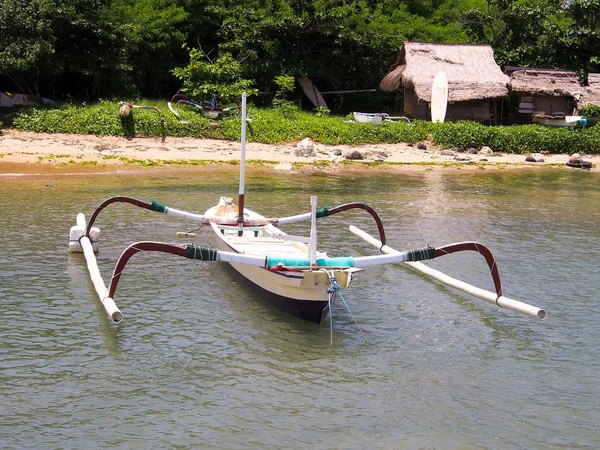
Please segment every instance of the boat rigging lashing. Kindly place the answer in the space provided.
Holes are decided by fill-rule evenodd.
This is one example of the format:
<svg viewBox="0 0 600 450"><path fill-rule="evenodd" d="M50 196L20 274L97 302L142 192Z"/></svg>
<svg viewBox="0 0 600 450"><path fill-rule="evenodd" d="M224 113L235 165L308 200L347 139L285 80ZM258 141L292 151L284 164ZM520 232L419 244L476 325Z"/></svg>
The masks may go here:
<svg viewBox="0 0 600 450"><path fill-rule="evenodd" d="M331 273L325 269L320 269L326 272L329 277L329 281L331 285L327 290L328 296L328 303L330 327L330 344L333 345L333 325L332 308L335 303L336 298L338 294L342 300L345 306L357 327L364 340L367 345L368 341L361 328L354 316L343 296L339 284L337 283L337 279L333 273Z"/></svg>
<svg viewBox="0 0 600 450"><path fill-rule="evenodd" d="M187 232L178 232L176 233L176 237L181 238L195 238L196 236L196 232L203 228L204 224L203 222L200 226L194 229Z"/></svg>

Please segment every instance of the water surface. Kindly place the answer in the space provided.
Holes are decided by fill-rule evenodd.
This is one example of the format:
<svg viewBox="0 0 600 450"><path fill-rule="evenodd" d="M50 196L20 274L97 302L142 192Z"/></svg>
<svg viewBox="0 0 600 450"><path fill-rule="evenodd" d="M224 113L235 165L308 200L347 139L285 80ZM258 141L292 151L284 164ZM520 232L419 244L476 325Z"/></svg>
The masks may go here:
<svg viewBox="0 0 600 450"><path fill-rule="evenodd" d="M484 242L496 255L507 296L530 301L548 310L549 318L544 322L502 309L431 282L423 276L397 266L373 267L359 274L344 296L370 343L366 345L341 301L334 308L332 347L328 322L319 326L292 318L263 303L223 266L150 253L135 255L123 274L115 300L126 317L120 325L109 324L89 280L83 256L68 254L68 232L80 211L89 215L100 201L114 195L127 195L201 213L224 195L237 195L236 174L205 171L123 173L107 175L0 177L0 259L0 447L15 448L315 448L594 448L600 446L600 401L597 394L600 348L599 268L600 177L594 173L558 170L471 172L425 172L418 174L308 175L253 173L248 176L247 207L273 217L309 211L309 195L318 195L320 206L363 200L377 210L385 223L389 244L401 250L468 240ZM198 225L126 205L110 205L97 221L103 236L98 260L104 279L108 280L124 246L139 240L176 241L176 231L193 231ZM351 223L376 235L376 228L366 213L355 211L319 220L320 248L335 256L377 253L346 230ZM474 254L451 255L427 264L489 290L493 285L482 258ZM199 245L215 245L207 230L197 230ZM295 234L308 234L308 224L297 224L284 229Z"/></svg>

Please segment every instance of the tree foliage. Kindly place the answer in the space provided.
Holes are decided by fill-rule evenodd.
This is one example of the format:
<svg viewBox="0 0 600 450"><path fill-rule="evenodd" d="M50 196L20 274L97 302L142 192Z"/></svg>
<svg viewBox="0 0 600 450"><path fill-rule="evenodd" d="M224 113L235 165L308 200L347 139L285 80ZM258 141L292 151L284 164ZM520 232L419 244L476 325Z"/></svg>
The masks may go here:
<svg viewBox="0 0 600 450"><path fill-rule="evenodd" d="M55 40L52 27L57 5L53 0L33 0L26 2L19 0L0 0L0 76L18 77L19 74L35 72L35 67L51 57Z"/></svg>
<svg viewBox="0 0 600 450"><path fill-rule="evenodd" d="M229 103L238 101L244 91L251 95L257 91L253 87L254 81L242 78L242 65L228 53L224 53L216 59L211 59L200 49L193 48L188 51L190 60L187 66L174 69L173 74L183 82L181 91L195 98L203 100L210 100L212 96L216 95L217 100L222 103Z"/></svg>
<svg viewBox="0 0 600 450"><path fill-rule="evenodd" d="M308 76L322 89L331 90L375 88L396 58L403 41L490 43L500 64L571 69L585 74L600 71L600 0L158 0L0 0L0 81L3 89L17 89L57 97L108 97L123 94L168 97L182 86L191 93L194 89L184 83L201 74L189 71L192 56L207 79L195 81L206 86L217 83L211 70L221 69L221 83L231 82L229 68L234 67L242 80L252 80L257 89L273 93L276 87L272 80L279 76ZM188 53L181 45L187 41L192 48L200 44L205 48L213 49L217 64L210 70L199 54ZM240 89L221 85L219 89L225 98ZM197 94L211 96L215 86Z"/></svg>
<svg viewBox="0 0 600 450"><path fill-rule="evenodd" d="M559 68L578 71L584 74L600 70L600 4L600 0L488 0L483 3L468 10L463 18L463 24L470 38L477 42L490 43L495 50L495 55L498 62L505 65L519 65L527 67Z"/></svg>

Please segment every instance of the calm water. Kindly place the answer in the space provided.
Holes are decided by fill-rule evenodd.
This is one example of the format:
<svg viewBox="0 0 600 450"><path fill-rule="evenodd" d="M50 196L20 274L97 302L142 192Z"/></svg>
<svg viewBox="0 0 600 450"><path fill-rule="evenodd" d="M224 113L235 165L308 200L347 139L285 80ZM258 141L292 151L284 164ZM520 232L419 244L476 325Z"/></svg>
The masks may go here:
<svg viewBox="0 0 600 450"><path fill-rule="evenodd" d="M319 206L364 200L381 213L391 246L404 249L468 240L482 241L496 254L507 295L547 308L550 317L544 322L504 310L436 284L401 267L369 268L343 293L370 343L366 345L340 301L334 310L333 347L329 340L329 324L317 325L291 318L262 303L222 266L155 254L135 255L122 278L115 300L126 317L119 326L109 324L89 280L83 256L68 254L68 232L79 212L89 215L100 201L114 195L128 195L202 213L222 195L237 195L237 175L209 171L81 176L0 177L0 444L2 448L560 448L600 448L600 310L598 294L600 290L600 175L581 171L538 171L349 176L249 174L247 206L271 217L309 211L309 195L319 195ZM109 279L117 257L127 244L140 240L176 241L175 232L194 230L195 224L124 205L112 205L99 217L102 239L99 262L105 280ZM352 212L319 221L320 247L332 255L375 254L375 250L346 231L349 223L374 233L376 229L364 212ZM493 287L482 258L469 254L433 261L429 264L489 290ZM200 230L196 242L215 245L207 230ZM308 224L298 224L285 230L307 235Z"/></svg>

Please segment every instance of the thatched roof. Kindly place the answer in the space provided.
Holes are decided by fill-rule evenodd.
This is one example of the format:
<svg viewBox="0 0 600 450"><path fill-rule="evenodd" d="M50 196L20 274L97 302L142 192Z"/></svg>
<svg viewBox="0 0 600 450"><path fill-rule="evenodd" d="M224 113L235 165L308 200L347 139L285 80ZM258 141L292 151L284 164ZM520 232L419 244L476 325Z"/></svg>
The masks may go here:
<svg viewBox="0 0 600 450"><path fill-rule="evenodd" d="M583 93L583 87L579 84L578 77L576 72L550 69L523 69L512 74L510 78L510 87L511 93L523 95L546 96L565 96L576 97Z"/></svg>
<svg viewBox="0 0 600 450"><path fill-rule="evenodd" d="M585 88L586 94L582 95L579 101L579 108L581 108L587 104L593 104L600 107L600 73L595 74L588 74L588 84Z"/></svg>
<svg viewBox="0 0 600 450"><path fill-rule="evenodd" d="M390 92L398 89L402 84L406 87L413 87L420 100L431 101L431 88L434 77L440 71L444 71L448 79L449 89L449 102L500 97L507 95L508 76L504 75L494 59L493 50L489 45L447 44L412 42L404 42L397 62L379 85L381 90Z"/></svg>

